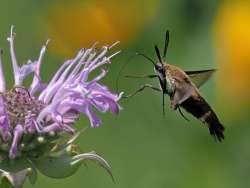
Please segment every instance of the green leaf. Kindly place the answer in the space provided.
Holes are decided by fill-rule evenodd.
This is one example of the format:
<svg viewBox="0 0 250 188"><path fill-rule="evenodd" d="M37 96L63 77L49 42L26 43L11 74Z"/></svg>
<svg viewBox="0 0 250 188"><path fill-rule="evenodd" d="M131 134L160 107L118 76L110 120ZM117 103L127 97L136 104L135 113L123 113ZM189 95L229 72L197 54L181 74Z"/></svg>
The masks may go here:
<svg viewBox="0 0 250 188"><path fill-rule="evenodd" d="M25 158L18 158L14 160L7 160L1 161L0 165L0 169L1 169L8 172L17 172L24 169L29 168L31 167L29 166L31 166L29 161Z"/></svg>
<svg viewBox="0 0 250 188"><path fill-rule="evenodd" d="M70 176L74 174L78 169L81 164L82 163L72 164L71 164L73 160L71 156L65 153L64 155L53 157L55 156L43 157L36 160L33 160L33 162L38 170L43 174L46 176L53 178L65 178Z"/></svg>
<svg viewBox="0 0 250 188"><path fill-rule="evenodd" d="M46 176L53 178L65 178L70 176L74 174L85 160L90 160L96 162L107 171L112 178L113 182L114 180L113 176L112 174L110 165L108 164L106 160L99 155L94 152L89 152L91 153L85 153L72 156L67 153L64 153L60 156L55 156L43 157L32 161L40 172Z"/></svg>

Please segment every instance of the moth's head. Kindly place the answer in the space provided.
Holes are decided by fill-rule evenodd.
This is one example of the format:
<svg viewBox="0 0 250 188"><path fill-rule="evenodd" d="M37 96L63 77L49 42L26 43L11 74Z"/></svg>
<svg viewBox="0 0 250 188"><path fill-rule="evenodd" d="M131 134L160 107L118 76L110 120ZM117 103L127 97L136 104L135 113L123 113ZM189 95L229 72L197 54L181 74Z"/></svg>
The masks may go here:
<svg viewBox="0 0 250 188"><path fill-rule="evenodd" d="M156 73L162 74L164 71L164 64L159 62L158 62L154 64L154 69Z"/></svg>

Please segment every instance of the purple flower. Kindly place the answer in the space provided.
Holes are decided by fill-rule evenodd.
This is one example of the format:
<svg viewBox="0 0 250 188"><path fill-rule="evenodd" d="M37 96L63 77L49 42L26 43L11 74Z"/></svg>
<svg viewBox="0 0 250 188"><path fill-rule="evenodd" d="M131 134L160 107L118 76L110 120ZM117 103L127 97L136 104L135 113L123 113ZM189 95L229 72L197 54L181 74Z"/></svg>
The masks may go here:
<svg viewBox="0 0 250 188"><path fill-rule="evenodd" d="M88 49L81 49L74 59L66 60L48 83L43 83L40 74L40 69L48 42L42 47L38 59L34 61L28 61L26 65L18 66L14 48L14 35L12 26L9 39L11 59L14 73L14 79L15 83L13 88L9 90L6 89L1 57L2 51L0 57L0 132L3 143L9 148L9 157L13 159L24 151L26 146L23 140L26 135L36 135L38 136L61 132L74 133L75 131L73 125L78 119L81 113L88 117L92 127L96 127L101 124L101 120L96 114L93 109L94 108L101 112L105 112L109 111L114 114L118 114L120 108L117 102L121 98L121 94L116 94L112 92L105 86L97 82L107 74L107 70L101 69L101 73L92 80L88 79L91 72L105 64L111 64L110 59L120 52L115 53L109 56L106 55L112 46L105 46L98 50L95 49L95 45ZM25 78L30 74L34 75L31 85L27 88L22 85Z"/></svg>

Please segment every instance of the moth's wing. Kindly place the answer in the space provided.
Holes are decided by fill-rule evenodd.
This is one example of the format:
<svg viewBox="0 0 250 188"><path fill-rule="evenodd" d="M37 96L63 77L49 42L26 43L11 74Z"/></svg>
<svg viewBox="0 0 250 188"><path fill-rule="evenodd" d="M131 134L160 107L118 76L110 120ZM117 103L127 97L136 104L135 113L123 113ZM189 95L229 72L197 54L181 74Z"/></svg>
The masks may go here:
<svg viewBox="0 0 250 188"><path fill-rule="evenodd" d="M195 84L197 88L199 88L207 81L208 81L216 70L217 69L210 69L208 70L192 71L185 71L185 72L189 77L191 81Z"/></svg>
<svg viewBox="0 0 250 188"><path fill-rule="evenodd" d="M192 84L188 78L181 78L174 76L176 77L173 77L175 81L175 90L173 98L175 104L180 104L187 99L195 92L196 92L196 87Z"/></svg>

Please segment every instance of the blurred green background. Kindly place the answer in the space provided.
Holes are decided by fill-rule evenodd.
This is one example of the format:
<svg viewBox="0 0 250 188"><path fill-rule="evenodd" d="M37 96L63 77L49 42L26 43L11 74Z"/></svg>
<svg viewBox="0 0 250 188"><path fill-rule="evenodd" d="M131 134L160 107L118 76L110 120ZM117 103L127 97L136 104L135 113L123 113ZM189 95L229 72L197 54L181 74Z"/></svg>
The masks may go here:
<svg viewBox="0 0 250 188"><path fill-rule="evenodd" d="M226 128L225 134L226 138L223 143L216 143L210 136L206 127L189 115L190 122L185 121L177 112L171 111L167 99L166 112L166 118L162 114L160 94L150 91L146 91L137 96L126 101L120 101L123 108L119 116L115 117L109 114L101 115L103 119L103 126L95 129L89 128L78 141L83 151L90 151L95 150L110 162L116 182L115 185L103 170L94 164L88 162L88 168L82 167L76 174L69 178L60 180L50 179L40 175L37 183L34 187L38 188L51 187L55 188L72 187L76 188L89 187L126 188L130 187L143 188L161 187L182 188L191 188L200 187L205 188L218 187L223 188L250 187L250 149L248 144L250 140L249 114L250 74L250 1L184 0L165 0L145 1L141 0L127 1L103 0L82 1L50 0L36 1L0 0L0 45L4 50L4 64L9 87L13 81L7 42L6 39L9 34L11 25L15 25L16 39L16 49L19 63L23 63L38 56L40 48L47 38L51 40L42 70L43 80L49 80L61 63L66 59L72 57L80 47L88 47L97 40L102 44L110 44L118 40L122 43L113 50L121 49L122 53L114 58L108 76L102 81L115 91L117 75L124 63L129 62L121 74L118 85L120 90L128 93L133 91L144 83L151 83L158 86L157 81L145 80L130 80L123 77L127 74L148 74L153 73L152 66L140 57L129 58L136 52L142 52L155 59L153 47L156 43L162 48L166 29L170 29L170 44L167 57L169 63L179 66L186 70L193 70L211 68L219 68L215 76L200 91L217 113ZM76 127L89 126L88 121L84 116ZM26 188L33 187L26 181Z"/></svg>

